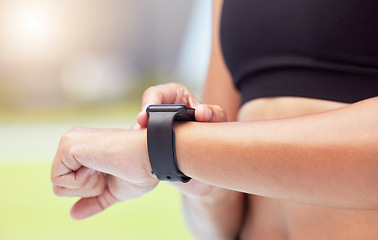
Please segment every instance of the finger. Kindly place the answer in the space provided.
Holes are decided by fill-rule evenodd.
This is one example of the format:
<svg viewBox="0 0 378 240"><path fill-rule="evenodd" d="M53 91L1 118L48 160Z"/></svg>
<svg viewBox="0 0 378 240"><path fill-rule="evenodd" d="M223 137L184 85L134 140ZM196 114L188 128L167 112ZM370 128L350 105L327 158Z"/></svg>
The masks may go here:
<svg viewBox="0 0 378 240"><path fill-rule="evenodd" d="M191 181L187 183L171 182L170 184L179 190L182 194L193 197L200 197L205 196L210 193L213 188L214 190L214 186L212 185L206 184L194 179L191 180Z"/></svg>
<svg viewBox="0 0 378 240"><path fill-rule="evenodd" d="M227 121L227 117L226 112L216 105L210 105L201 104L196 107L195 115L196 121L203 122L223 122Z"/></svg>
<svg viewBox="0 0 378 240"><path fill-rule="evenodd" d="M148 88L144 93L142 99L142 107L137 117L137 123L142 127L147 127L148 119L148 117L146 113L146 110L149 105L156 104L166 104L173 103L174 100L176 96L176 92L172 87L172 86L168 84L163 84L165 85L159 85ZM164 100L164 96L165 94L165 98Z"/></svg>
<svg viewBox="0 0 378 240"><path fill-rule="evenodd" d="M69 173L64 173L67 171L63 171L63 174L59 174L55 173L60 171L58 171L52 170L51 178L51 182L52 182L54 186L62 187L70 189L77 189L83 187L89 181L90 177L93 173L93 170L90 169L85 167L80 167L77 171L73 171L69 170ZM63 163L61 167L65 167Z"/></svg>
<svg viewBox="0 0 378 240"><path fill-rule="evenodd" d="M77 188L82 186L88 180L90 169L84 168L82 164L77 160L74 153L77 148L75 142L77 135L84 128L74 128L68 132L63 135L59 143L58 150L52 164L51 173L51 180L54 185L70 188Z"/></svg>
<svg viewBox="0 0 378 240"><path fill-rule="evenodd" d="M220 106L216 105L207 105L207 107L211 109L212 114L210 122L226 122L227 120L227 115L226 113Z"/></svg>
<svg viewBox="0 0 378 240"><path fill-rule="evenodd" d="M212 112L210 108L205 105L201 104L202 105L198 105L195 111L195 117L196 121L201 122L210 122L212 117Z"/></svg>
<svg viewBox="0 0 378 240"><path fill-rule="evenodd" d="M119 200L113 196L110 192L108 188L106 188L104 192L100 195L95 197L85 198L80 199L79 201L74 204L70 212L71 217L75 220L81 220L89 217L101 212L112 205L118 202L119 202Z"/></svg>
<svg viewBox="0 0 378 240"><path fill-rule="evenodd" d="M221 109L218 105L197 104L195 115L196 121L201 122L226 122L227 120L227 115L225 111ZM138 122L141 127L147 127L148 119L147 115L145 113L141 112L140 112L137 118Z"/></svg>
<svg viewBox="0 0 378 240"><path fill-rule="evenodd" d="M137 122L140 126L141 127L145 127L143 128L147 127L148 121L148 117L145 111L144 109L144 111L142 110L137 116Z"/></svg>
<svg viewBox="0 0 378 240"><path fill-rule="evenodd" d="M167 84L159 85L148 88L144 93L142 99L142 106L144 107L151 104L182 104L190 106L195 108L194 104L200 104L186 87L180 84L174 83L169 83Z"/></svg>
<svg viewBox="0 0 378 240"><path fill-rule="evenodd" d="M54 194L58 196L73 197L71 196L86 197L91 197L100 195L104 190L106 183L105 176L107 176L101 173L97 172L91 176L89 181L84 186L80 188L72 189L55 185L53 187Z"/></svg>
<svg viewBox="0 0 378 240"><path fill-rule="evenodd" d="M182 85L175 83L170 83L168 84L160 85L151 87L144 92L142 99L142 108L140 113L138 114L137 119L138 124L142 127L147 127L148 119L146 112L146 108L150 105L155 104L181 104L186 105L191 107L195 107L200 103L187 88Z"/></svg>

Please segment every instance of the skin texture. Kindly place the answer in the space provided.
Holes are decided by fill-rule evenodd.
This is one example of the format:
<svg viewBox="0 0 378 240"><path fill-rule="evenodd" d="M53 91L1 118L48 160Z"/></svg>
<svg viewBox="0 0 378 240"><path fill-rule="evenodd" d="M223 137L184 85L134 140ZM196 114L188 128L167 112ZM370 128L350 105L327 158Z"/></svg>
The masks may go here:
<svg viewBox="0 0 378 240"><path fill-rule="evenodd" d="M378 209L378 191L374 184L378 179L376 172L378 165L378 150L377 146L378 136L378 112L371 112L378 106L378 98L373 98L342 108L322 113L293 118L257 122L205 124L199 123L187 123L177 127L177 153L180 158L180 166L183 172L194 178L207 183L248 193L299 202L330 207L372 210ZM189 149L197 149L193 153Z"/></svg>
<svg viewBox="0 0 378 240"><path fill-rule="evenodd" d="M51 177L54 193L59 196L76 196L83 197L72 207L71 214L73 219L80 220L98 213L117 202L136 198L152 190L158 183L157 178L153 176L147 153L146 132L147 117L145 113L145 106L137 118L141 126L135 126L134 130L106 129L74 128L62 137L59 146L52 168ZM172 103L185 104L196 108L196 121L210 121L214 122L227 120L226 114L219 106L207 105L201 105L184 86L173 83L160 86L156 86L147 90L143 98L145 103L152 98L155 104ZM210 192L214 186L194 180L187 184L174 183L172 184L187 195L194 197L204 195ZM135 172L133 168L139 168L141 172ZM155 96L162 96L161 101ZM131 172L132 176L124 177ZM126 149L122 144L128 146ZM133 154L127 152L132 150ZM90 139L97 139L95 142ZM164 102L164 98L169 102Z"/></svg>
<svg viewBox="0 0 378 240"><path fill-rule="evenodd" d="M189 183L184 184L180 183L170 183L174 186L182 193L183 199L183 208L186 221L194 236L198 239L228 239L236 237L242 224L244 203L244 194L234 191L213 186L214 185L204 183L193 178ZM196 108L196 120L204 122L223 122L227 121L226 114L219 105L198 105L199 103L184 86L172 83L170 84L156 86L147 90L143 96L143 106L147 106L151 104L174 103L185 104ZM137 120L141 127L146 127L147 123L147 117L144 111L145 107L142 107L142 111L138 116ZM212 65L212 67L217 67L217 65ZM235 116L230 117L235 118Z"/></svg>
<svg viewBox="0 0 378 240"><path fill-rule="evenodd" d="M184 86L177 84L160 85L148 89L143 96L142 110L136 119L140 126L132 130L75 128L63 136L53 163L51 177L55 193L60 196L77 196L84 197L72 207L71 214L74 219L83 219L99 212L117 202L138 197L151 191L158 183L157 179L152 175L147 153L145 126L147 122L145 107L150 104L173 103L185 104L196 108L196 118L199 122L176 125L176 150L180 170L194 178L189 184L173 184L183 195L184 212L187 222L195 237L199 239L232 239L240 233L244 239L376 239L378 233L372 225L377 221L378 200L377 178L378 99L374 98L350 105L340 105L336 103L321 103L317 100L285 98L259 99L243 105L239 112L240 96L234 88L220 50L217 28L222 1L214 1L214 26L212 52L203 100L207 105L201 105ZM306 112L297 109L313 109ZM239 117L244 122L235 122Z"/></svg>
<svg viewBox="0 0 378 240"><path fill-rule="evenodd" d="M93 215L120 201L136 198L150 191L158 184L158 180L151 174L151 168L148 162L139 161L139 159L147 159L146 133L142 130L132 130L110 129L103 130L84 128L75 128L64 135L61 139L58 150L53 162L51 173L51 180L53 184L54 193L59 196L77 196L82 197L73 207L71 211L71 215L73 219L80 220ZM128 137L121 137L124 135Z"/></svg>
<svg viewBox="0 0 378 240"><path fill-rule="evenodd" d="M186 174L203 183L223 188L274 198L327 207L366 210L378 210L378 192L375 186L378 177L376 171L378 164L378 133L378 98L373 98L335 110L299 117L265 121L238 123L187 123L176 126L176 148L180 169ZM147 155L145 129L135 130L109 130L75 129L65 135L62 139L52 167L52 178L55 194L63 196L78 196L85 197L74 206L71 213L74 218L78 219L100 211L117 201L136 198L152 190L158 182L151 172ZM107 179L111 175L123 180L122 187ZM88 169L95 170L92 174Z"/></svg>

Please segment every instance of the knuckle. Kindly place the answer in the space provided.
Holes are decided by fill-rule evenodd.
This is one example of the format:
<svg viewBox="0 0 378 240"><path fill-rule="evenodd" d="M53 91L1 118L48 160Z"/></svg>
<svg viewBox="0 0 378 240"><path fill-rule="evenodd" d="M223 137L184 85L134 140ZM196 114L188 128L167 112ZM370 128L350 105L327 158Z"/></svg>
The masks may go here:
<svg viewBox="0 0 378 240"><path fill-rule="evenodd" d="M216 116L214 116L217 121L226 121L227 119L227 114L225 110L223 109L218 105L213 105L212 108L215 115Z"/></svg>
<svg viewBox="0 0 378 240"><path fill-rule="evenodd" d="M119 200L116 199L113 194L108 191L108 194L103 194L98 196L97 199L100 206L103 210L107 208L115 203L119 201Z"/></svg>
<svg viewBox="0 0 378 240"><path fill-rule="evenodd" d="M104 186L101 186L94 189L94 195L96 196L101 195L104 191Z"/></svg>
<svg viewBox="0 0 378 240"><path fill-rule="evenodd" d="M171 83L167 83L174 87L183 88L185 89L186 87L183 85L179 83L173 82L169 82Z"/></svg>
<svg viewBox="0 0 378 240"><path fill-rule="evenodd" d="M77 136L76 136L75 132L71 132L71 131L66 133L61 137L60 144L61 149L69 155L67 156L75 156L80 152L79 147L80 149L80 144L76 144L80 141L76 141Z"/></svg>
<svg viewBox="0 0 378 240"><path fill-rule="evenodd" d="M61 158L67 160L71 160L71 158L73 158L72 160L76 160L76 156L82 152L84 145L86 145L85 141L82 140L84 139L88 139L88 131L94 132L91 129L87 128L80 127L76 127L64 134L63 135L60 140L59 147L58 151Z"/></svg>
<svg viewBox="0 0 378 240"><path fill-rule="evenodd" d="M85 181L84 181L80 184L82 185L81 188L84 189L93 196L99 195L104 191L105 187L105 181L104 176L100 175L102 174L94 173L90 178Z"/></svg>
<svg viewBox="0 0 378 240"><path fill-rule="evenodd" d="M142 96L142 99L146 98L147 96L148 95L152 92L156 90L156 86L152 86L148 88L144 91L144 92Z"/></svg>
<svg viewBox="0 0 378 240"><path fill-rule="evenodd" d="M59 184L58 177L54 175L51 175L50 180L51 182L54 186Z"/></svg>
<svg viewBox="0 0 378 240"><path fill-rule="evenodd" d="M70 157L67 159L71 159L71 157L75 160L76 160L76 156L81 152L80 147L78 144L70 144L67 148L68 156Z"/></svg>
<svg viewBox="0 0 378 240"><path fill-rule="evenodd" d="M75 138L77 132L79 132L79 127L74 127L76 128L73 128L67 132L62 135L61 139L61 143L68 143L72 142Z"/></svg>
<svg viewBox="0 0 378 240"><path fill-rule="evenodd" d="M190 93L189 89L185 86L181 84L177 83L172 83L172 86L175 88L180 90L184 96L189 96L190 94Z"/></svg>
<svg viewBox="0 0 378 240"><path fill-rule="evenodd" d="M61 145L63 143L69 142L72 136L71 132L70 131L68 132L63 134L60 140Z"/></svg>
<svg viewBox="0 0 378 240"><path fill-rule="evenodd" d="M75 127L74 127L68 132L81 132L87 130L88 128L77 126Z"/></svg>
<svg viewBox="0 0 378 240"><path fill-rule="evenodd" d="M174 82L169 82L171 83L164 84L168 87L174 88L178 88L182 87L182 85Z"/></svg>
<svg viewBox="0 0 378 240"><path fill-rule="evenodd" d="M218 105L214 105L215 110L220 112L223 111L221 107Z"/></svg>
<svg viewBox="0 0 378 240"><path fill-rule="evenodd" d="M110 207L110 203L103 197L101 197L102 195L98 196L97 195L97 199L99 207L103 210L105 210L109 205Z"/></svg>
<svg viewBox="0 0 378 240"><path fill-rule="evenodd" d="M226 113L224 109L223 109L218 105L216 105L215 107L216 113L217 111L220 115L224 115Z"/></svg>
<svg viewBox="0 0 378 240"><path fill-rule="evenodd" d="M63 191L63 187L61 187L54 185L53 188L53 193L57 196L64 196Z"/></svg>
<svg viewBox="0 0 378 240"><path fill-rule="evenodd" d="M77 180L73 182L73 184L75 187L75 189L84 189L82 188L86 187L88 180L88 179L79 181Z"/></svg>
<svg viewBox="0 0 378 240"><path fill-rule="evenodd" d="M96 194L101 194L104 190L106 185L105 182L104 176L101 174L95 174L98 176L97 179L97 180L94 185L93 188Z"/></svg>

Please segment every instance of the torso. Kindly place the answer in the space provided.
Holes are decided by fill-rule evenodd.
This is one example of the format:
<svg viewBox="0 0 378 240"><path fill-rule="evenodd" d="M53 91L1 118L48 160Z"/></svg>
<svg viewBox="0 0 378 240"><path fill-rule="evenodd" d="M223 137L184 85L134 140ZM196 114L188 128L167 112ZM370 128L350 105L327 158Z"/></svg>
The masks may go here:
<svg viewBox="0 0 378 240"><path fill-rule="evenodd" d="M376 96L378 91L378 57L377 38L377 1L372 0L292 1L262 1L224 0L220 30L222 52L236 88L240 91L243 103L238 116L238 121L251 121L284 118L322 112L346 106L345 102L351 103ZM246 217L241 232L241 239L275 240L292 239L307 240L318 239L378 239L378 211L364 211L335 209L249 195Z"/></svg>
<svg viewBox="0 0 378 240"><path fill-rule="evenodd" d="M378 239L378 211L365 211L337 209L309 205L267 198L259 196L249 195L246 216L241 233L241 240L255 239L260 240L279 240L290 239L309 240L330 239L334 240L341 239L362 239L366 240L373 239ZM327 111L346 106L346 104L337 102L304 98L286 97L277 97L257 99L246 103L240 108L238 121L250 121L274 119L291 117Z"/></svg>

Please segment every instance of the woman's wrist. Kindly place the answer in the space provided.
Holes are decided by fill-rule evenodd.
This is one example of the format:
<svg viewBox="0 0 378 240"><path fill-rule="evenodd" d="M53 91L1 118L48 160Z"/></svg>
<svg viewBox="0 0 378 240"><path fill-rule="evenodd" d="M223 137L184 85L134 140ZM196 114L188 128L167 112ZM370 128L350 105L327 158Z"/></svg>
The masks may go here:
<svg viewBox="0 0 378 240"><path fill-rule="evenodd" d="M98 169L98 171L102 171L128 181L133 184L138 185L147 185L151 183L157 182L157 178L153 175L148 155L147 144L147 132L145 128L142 128L133 130L109 129L105 129L87 137L91 139L96 139L97 144L92 151L100 150L98 154L99 162L104 165L103 169ZM99 157L103 154L103 158Z"/></svg>
<svg viewBox="0 0 378 240"><path fill-rule="evenodd" d="M205 182L203 179L197 178L199 173L198 171L203 172L211 169L204 169L201 167L208 165L201 161L207 159L213 150L204 146L209 144L209 141L202 137L209 136L209 127L215 123L188 122L177 122L174 127L175 133L175 139L176 157L178 166L181 172L186 175L192 178Z"/></svg>
<svg viewBox="0 0 378 240"><path fill-rule="evenodd" d="M145 168L146 177L147 175L149 179L150 177L151 182L157 182L158 180L156 176L151 173L153 172L149 158L148 152L147 139L147 129L145 128L139 128L141 129L132 130L135 134L135 136L129 141L133 142L137 145L133 147L135 147L134 152L139 152L140 156L138 156L139 162L141 163L141 167Z"/></svg>

